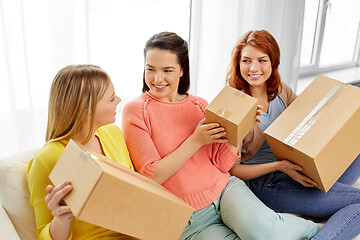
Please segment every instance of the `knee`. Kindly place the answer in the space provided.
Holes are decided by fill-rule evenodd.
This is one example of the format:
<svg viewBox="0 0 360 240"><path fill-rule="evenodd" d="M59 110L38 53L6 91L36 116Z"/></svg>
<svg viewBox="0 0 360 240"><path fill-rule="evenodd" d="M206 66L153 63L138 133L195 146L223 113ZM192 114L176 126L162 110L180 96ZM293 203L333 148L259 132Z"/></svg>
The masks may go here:
<svg viewBox="0 0 360 240"><path fill-rule="evenodd" d="M310 221L290 215L286 215L276 214L276 216L259 218L253 223L257 225L256 231L251 233L252 235L250 239L263 240L261 239L276 240L302 239L310 239L319 231L319 227L317 225Z"/></svg>
<svg viewBox="0 0 360 240"><path fill-rule="evenodd" d="M251 228L249 225L247 228L248 231L243 231L241 232L247 236L240 236L241 239L264 240L264 239L273 240L289 240L281 237L285 234L282 227L278 227L283 225L283 220L280 215L278 219L273 219L265 216L265 215L261 217L255 215L248 218L247 222L251 223Z"/></svg>

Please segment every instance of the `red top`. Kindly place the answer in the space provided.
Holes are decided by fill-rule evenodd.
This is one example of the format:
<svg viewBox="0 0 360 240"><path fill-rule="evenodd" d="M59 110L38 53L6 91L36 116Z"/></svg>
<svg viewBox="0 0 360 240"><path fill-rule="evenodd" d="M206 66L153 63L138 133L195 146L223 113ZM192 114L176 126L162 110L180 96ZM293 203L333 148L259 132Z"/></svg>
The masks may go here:
<svg viewBox="0 0 360 240"><path fill-rule="evenodd" d="M178 102L163 102L153 97L147 93L143 93L141 96L125 105L122 117L122 128L125 140L127 144L131 158L137 171L142 174L150 178L153 177L159 160L166 156L177 148L193 133L199 121L205 117L205 108L208 104L204 99L189 94L185 100ZM228 172L233 165L238 156L232 152L226 143L221 144L217 143L202 146L174 175L161 184L167 189L194 208L196 210L203 208L216 200L225 187L229 178Z"/></svg>

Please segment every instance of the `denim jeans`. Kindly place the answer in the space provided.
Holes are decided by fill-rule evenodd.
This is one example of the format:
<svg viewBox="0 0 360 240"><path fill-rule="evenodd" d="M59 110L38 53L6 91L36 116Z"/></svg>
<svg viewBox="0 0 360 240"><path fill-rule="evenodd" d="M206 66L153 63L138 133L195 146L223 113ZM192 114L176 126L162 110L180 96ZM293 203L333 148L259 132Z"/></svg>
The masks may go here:
<svg viewBox="0 0 360 240"><path fill-rule="evenodd" d="M216 201L208 206L193 213L180 239L185 240L195 239L198 240L224 240L222 239L233 240L237 239L246 240L287 240L310 239L319 231L319 227L311 221L287 214L280 214L275 212L264 205L251 191L242 180L235 177L230 177L228 184Z"/></svg>
<svg viewBox="0 0 360 240"><path fill-rule="evenodd" d="M313 239L318 240L322 239L327 240L343 240L352 239L360 234L360 189L352 187L360 175L360 154L356 159L344 173L341 177L326 194L317 188L313 187L306 187L295 181L285 174L281 172L274 172L246 182L258 198L264 202L268 206L277 212L284 212L301 214L313 217L330 218L325 225Z"/></svg>

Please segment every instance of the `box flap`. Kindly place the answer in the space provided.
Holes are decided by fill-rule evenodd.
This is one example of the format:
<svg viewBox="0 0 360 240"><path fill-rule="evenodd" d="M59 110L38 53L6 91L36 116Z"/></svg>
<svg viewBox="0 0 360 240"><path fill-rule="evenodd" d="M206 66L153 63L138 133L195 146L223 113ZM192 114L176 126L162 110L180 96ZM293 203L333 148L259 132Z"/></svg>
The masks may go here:
<svg viewBox="0 0 360 240"><path fill-rule="evenodd" d="M72 183L73 189L64 199L66 203L70 208L74 215L74 216L78 218L85 203L89 197L92 191L101 175L103 171L95 162L91 161L89 154L85 151L74 141L70 140L64 150L64 151L58 160L49 176L50 180L52 181L55 186L60 184L67 180ZM81 182L76 180L81 179ZM77 197L76 199L73 197Z"/></svg>
<svg viewBox="0 0 360 240"><path fill-rule="evenodd" d="M205 109L215 114L223 117L229 121L237 125L253 107L257 105L257 99L250 96L230 86L226 85L223 89L215 98Z"/></svg>
<svg viewBox="0 0 360 240"><path fill-rule="evenodd" d="M226 134L224 138L228 139L228 143L236 147L239 146L246 135L256 122L257 99L250 96L236 89L229 86L225 86L222 90L209 105L205 108L206 123L211 123L215 122L220 124L221 126L225 128Z"/></svg>

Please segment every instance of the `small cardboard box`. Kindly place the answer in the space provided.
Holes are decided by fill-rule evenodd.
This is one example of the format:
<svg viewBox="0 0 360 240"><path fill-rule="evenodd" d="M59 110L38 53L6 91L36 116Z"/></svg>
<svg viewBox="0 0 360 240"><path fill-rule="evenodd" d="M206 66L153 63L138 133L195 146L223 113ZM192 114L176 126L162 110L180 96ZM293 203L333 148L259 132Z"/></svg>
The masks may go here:
<svg viewBox="0 0 360 240"><path fill-rule="evenodd" d="M274 154L278 160L287 159L303 167L302 173L308 176L318 183L317 187L326 193L360 153L360 88L342 83L336 80L322 76L318 76L297 98L264 132L266 138Z"/></svg>
<svg viewBox="0 0 360 240"><path fill-rule="evenodd" d="M226 132L225 138L228 138L228 143L236 147L240 145L245 136L254 125L256 121L257 103L257 99L250 96L236 89L229 86L225 86L222 90L205 109L206 123L218 123L225 128Z"/></svg>
<svg viewBox="0 0 360 240"><path fill-rule="evenodd" d="M73 187L73 191L64 198L65 202L70 208L77 219L134 237L142 239L161 239L166 240L179 238L183 231L194 210L188 205L156 182L148 178L128 169L120 164L108 159L100 154L91 153L82 146L74 141L70 140L64 151L53 169L49 177L55 186L66 180L70 180Z"/></svg>

